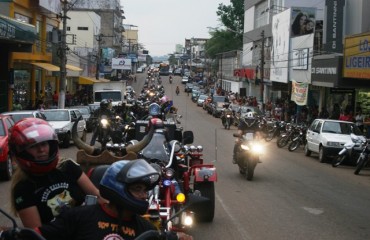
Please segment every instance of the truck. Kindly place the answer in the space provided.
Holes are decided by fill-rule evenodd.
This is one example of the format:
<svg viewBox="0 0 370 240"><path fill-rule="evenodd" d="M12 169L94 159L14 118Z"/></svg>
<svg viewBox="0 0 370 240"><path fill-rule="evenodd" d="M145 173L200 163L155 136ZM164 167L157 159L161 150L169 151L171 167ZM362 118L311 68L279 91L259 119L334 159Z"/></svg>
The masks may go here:
<svg viewBox="0 0 370 240"><path fill-rule="evenodd" d="M112 102L112 106L116 106L125 101L126 101L126 96L125 98L126 90L126 82L124 81L112 81L110 82L102 82L94 83L93 86L93 92L94 104L98 104L104 99L110 100Z"/></svg>

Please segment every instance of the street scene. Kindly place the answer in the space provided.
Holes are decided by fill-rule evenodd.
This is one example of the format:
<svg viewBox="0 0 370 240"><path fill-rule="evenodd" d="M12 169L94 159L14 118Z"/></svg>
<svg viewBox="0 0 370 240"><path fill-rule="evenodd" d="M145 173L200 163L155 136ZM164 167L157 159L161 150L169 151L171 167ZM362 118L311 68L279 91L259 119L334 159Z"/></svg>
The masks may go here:
<svg viewBox="0 0 370 240"><path fill-rule="evenodd" d="M283 239L370 239L370 231L367 224L370 219L370 170L369 166L370 120L369 90L370 68L367 63L369 34L366 25L356 12L370 10L366 4L354 0L326 1L258 1L232 0L213 2L205 0L198 8L210 6L219 23L203 25L206 36L184 29L180 41L175 44L154 44L157 40L154 34L147 41L145 31L150 31L135 14L142 1L58 1L0 1L1 9L10 9L0 13L0 36L2 59L0 79L6 87L0 89L0 232L0 239L207 239ZM148 2L142 13L148 18L156 5ZM357 22L358 28L349 27Z"/></svg>

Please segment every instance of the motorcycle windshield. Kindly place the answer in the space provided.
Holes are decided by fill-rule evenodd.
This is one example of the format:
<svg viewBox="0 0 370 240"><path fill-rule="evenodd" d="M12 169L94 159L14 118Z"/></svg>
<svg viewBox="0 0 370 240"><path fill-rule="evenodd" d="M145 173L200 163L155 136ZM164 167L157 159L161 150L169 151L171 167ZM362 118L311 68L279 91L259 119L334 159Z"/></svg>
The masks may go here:
<svg viewBox="0 0 370 240"><path fill-rule="evenodd" d="M145 159L149 160L153 160L155 159L161 161L165 163L168 163L169 159L169 152L166 145L167 143L166 138L163 132L155 132L151 140L147 146L142 150L142 155Z"/></svg>

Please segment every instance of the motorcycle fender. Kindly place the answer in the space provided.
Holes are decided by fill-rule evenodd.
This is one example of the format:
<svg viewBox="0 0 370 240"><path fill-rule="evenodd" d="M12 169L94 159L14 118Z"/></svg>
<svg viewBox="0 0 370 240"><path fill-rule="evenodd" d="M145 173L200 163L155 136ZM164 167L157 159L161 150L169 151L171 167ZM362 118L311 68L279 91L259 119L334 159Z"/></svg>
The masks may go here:
<svg viewBox="0 0 370 240"><path fill-rule="evenodd" d="M202 182L206 181L213 182L217 181L217 175L216 168L214 167L210 167L204 168L206 167L200 167L202 168L198 168L194 169L194 181L197 182Z"/></svg>
<svg viewBox="0 0 370 240"><path fill-rule="evenodd" d="M337 154L339 155L343 155L346 151L347 153L347 149L345 148L344 148Z"/></svg>

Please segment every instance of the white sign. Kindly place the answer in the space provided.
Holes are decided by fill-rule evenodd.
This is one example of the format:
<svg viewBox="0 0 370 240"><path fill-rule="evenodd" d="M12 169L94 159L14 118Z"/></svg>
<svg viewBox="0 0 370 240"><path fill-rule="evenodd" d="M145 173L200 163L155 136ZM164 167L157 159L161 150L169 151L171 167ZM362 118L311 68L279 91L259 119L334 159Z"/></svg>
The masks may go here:
<svg viewBox="0 0 370 240"><path fill-rule="evenodd" d="M60 13L62 9L61 5L61 1L59 0L39 0L39 5L44 8L56 14L58 14Z"/></svg>
<svg viewBox="0 0 370 240"><path fill-rule="evenodd" d="M286 10L273 16L272 25L272 29L273 41L271 55L271 61L270 80L272 81L286 83L288 82L289 55L290 39L290 23L291 15L290 8Z"/></svg>
<svg viewBox="0 0 370 240"><path fill-rule="evenodd" d="M129 58L112 58L112 69L130 70L131 70L131 59Z"/></svg>
<svg viewBox="0 0 370 240"><path fill-rule="evenodd" d="M308 68L308 63L309 49L307 48L303 49L294 49L293 52L293 64L292 68L295 69L302 69L307 70Z"/></svg>

